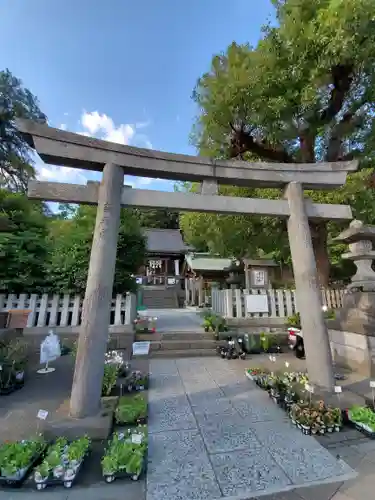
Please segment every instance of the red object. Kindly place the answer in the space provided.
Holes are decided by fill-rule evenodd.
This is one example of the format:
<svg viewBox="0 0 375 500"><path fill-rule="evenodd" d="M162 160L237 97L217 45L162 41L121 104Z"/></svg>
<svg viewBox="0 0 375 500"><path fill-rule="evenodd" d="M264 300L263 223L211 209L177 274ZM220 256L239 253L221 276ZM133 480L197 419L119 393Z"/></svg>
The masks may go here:
<svg viewBox="0 0 375 500"><path fill-rule="evenodd" d="M152 333L155 333L156 329L154 328L152 328L151 332L152 330Z"/></svg>

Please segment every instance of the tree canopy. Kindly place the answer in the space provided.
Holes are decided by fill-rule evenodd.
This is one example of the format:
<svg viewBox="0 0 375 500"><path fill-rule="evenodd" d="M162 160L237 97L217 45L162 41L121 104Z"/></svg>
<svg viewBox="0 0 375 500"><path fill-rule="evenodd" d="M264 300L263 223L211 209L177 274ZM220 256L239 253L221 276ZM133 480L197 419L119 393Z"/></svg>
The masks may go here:
<svg viewBox="0 0 375 500"><path fill-rule="evenodd" d="M54 291L61 293L65 292L84 293L86 286L87 275L96 215L96 207L80 206L71 218L62 219L58 218L51 223L50 240L52 251L51 257L47 265L48 274ZM137 272L138 268L144 263L145 251L145 240L142 234L137 220L130 210L122 209L118 243L114 287L114 293L124 293L135 289L135 282L131 275Z"/></svg>
<svg viewBox="0 0 375 500"><path fill-rule="evenodd" d="M140 226L144 228L174 229L179 229L179 216L178 212L172 211L166 208L164 209L139 209L137 208L132 210L136 218L138 218Z"/></svg>
<svg viewBox="0 0 375 500"><path fill-rule="evenodd" d="M31 201L24 195L0 188L0 220L7 221L3 231L0 231L0 254L2 258L2 266L0 266L0 292L13 293L73 293L84 294L85 290L96 215L96 207L81 206L77 209L69 205L65 206L59 214L46 213L42 204ZM145 240L137 219L130 210L123 209L121 215L114 286L114 293L124 293L135 289L135 282L132 276L144 262L145 250Z"/></svg>
<svg viewBox="0 0 375 500"><path fill-rule="evenodd" d="M11 190L25 192L27 187L27 183L29 179L35 177L35 173L31 151L23 136L17 129L14 122L15 118L25 118L40 122L46 122L46 116L41 112L37 98L26 88L23 85L22 81L14 76L9 70L0 71L0 187L6 187Z"/></svg>
<svg viewBox="0 0 375 500"><path fill-rule="evenodd" d="M30 291L39 292L44 290L49 285L45 270L45 262L47 261L49 248L47 244L47 237L48 233L47 218L43 213L43 207L38 203L29 201L24 195L17 193L12 193L4 189L0 189L0 212L2 219L8 221L4 231L0 231L0 254L1 258L0 275L0 291L6 291L10 293L26 293Z"/></svg>
<svg viewBox="0 0 375 500"><path fill-rule="evenodd" d="M191 137L202 156L289 163L348 160L357 157L362 171L350 176L347 186L332 192L306 192L308 196L319 202L350 203L355 216L370 222L375 220L373 191L368 189L366 183L374 165L375 131L374 127L375 107L375 13L372 0L272 0L276 11L277 26L263 26L261 39L256 47L232 43L224 53L213 57L210 70L199 79L193 95L200 111ZM287 258L287 243L284 223L266 217L200 216L196 214L182 214L181 225L190 243L197 242L202 234L208 234L207 242L210 249L231 254L268 252L270 245L276 257ZM330 271L327 246L328 238L340 229L339 225L311 224L313 242L321 284L327 285ZM236 195L272 198L281 196L277 190L260 190L226 187L221 190Z"/></svg>

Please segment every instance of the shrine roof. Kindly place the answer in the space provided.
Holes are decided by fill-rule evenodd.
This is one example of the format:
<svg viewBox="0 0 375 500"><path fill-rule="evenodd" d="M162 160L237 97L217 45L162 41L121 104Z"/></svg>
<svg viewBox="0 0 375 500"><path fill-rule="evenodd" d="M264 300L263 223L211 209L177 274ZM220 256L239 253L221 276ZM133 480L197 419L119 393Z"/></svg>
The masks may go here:
<svg viewBox="0 0 375 500"><path fill-rule="evenodd" d="M186 261L190 269L194 271L223 271L229 269L232 263L233 259L227 258L210 257L203 255L188 254L186 257Z"/></svg>
<svg viewBox="0 0 375 500"><path fill-rule="evenodd" d="M180 230L176 229L145 229L144 232L146 239L147 250L149 253L178 254L182 254L186 253L189 249L189 247L185 245Z"/></svg>

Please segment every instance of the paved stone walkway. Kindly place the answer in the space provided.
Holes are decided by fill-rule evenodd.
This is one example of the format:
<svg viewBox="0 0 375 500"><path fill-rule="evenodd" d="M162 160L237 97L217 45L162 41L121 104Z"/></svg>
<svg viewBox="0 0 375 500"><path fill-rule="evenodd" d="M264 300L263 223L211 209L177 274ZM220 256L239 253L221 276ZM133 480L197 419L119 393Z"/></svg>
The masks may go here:
<svg viewBox="0 0 375 500"><path fill-rule="evenodd" d="M202 324L203 320L199 312L191 309L184 309L148 309L144 311L140 311L140 315L157 317L156 327L158 332L203 332Z"/></svg>
<svg viewBox="0 0 375 500"><path fill-rule="evenodd" d="M233 365L218 358L191 359L150 361L151 389L149 393L149 465L147 479L147 500L212 500L221 498L232 499L246 499L293 489L304 486L344 480L355 477L355 472L345 463L331 454L312 437L303 435L289 423L284 412L273 404L266 393L244 377L239 378L238 364Z"/></svg>

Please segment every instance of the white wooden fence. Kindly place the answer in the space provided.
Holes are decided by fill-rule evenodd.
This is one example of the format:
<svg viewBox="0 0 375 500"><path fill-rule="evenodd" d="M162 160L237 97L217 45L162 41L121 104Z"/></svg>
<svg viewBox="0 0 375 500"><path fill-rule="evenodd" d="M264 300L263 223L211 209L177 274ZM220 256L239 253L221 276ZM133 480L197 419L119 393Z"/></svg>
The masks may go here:
<svg viewBox="0 0 375 500"><path fill-rule="evenodd" d="M33 294L32 295L24 294L17 295L13 294L5 295L0 293L0 312L7 311L13 309L25 309L31 311L28 317L27 328L40 327L72 327L79 326L81 322L81 317L83 298L78 295L52 295L44 294L40 296ZM136 299L135 295L129 293L125 295L117 295L112 301L111 312L109 320L109 324L118 326L125 325L130 325L134 320L136 312Z"/></svg>
<svg viewBox="0 0 375 500"><path fill-rule="evenodd" d="M212 310L216 313L227 318L247 318L251 317L255 318L259 317L286 318L295 314L298 312L296 301L296 294L295 290L273 289L252 289L244 291L237 289L230 289L224 290L212 289ZM329 309L336 309L341 307L344 290L340 289L322 289L322 303ZM268 312L256 313L247 310L247 306L245 298L247 294L254 295L267 295L268 301Z"/></svg>

